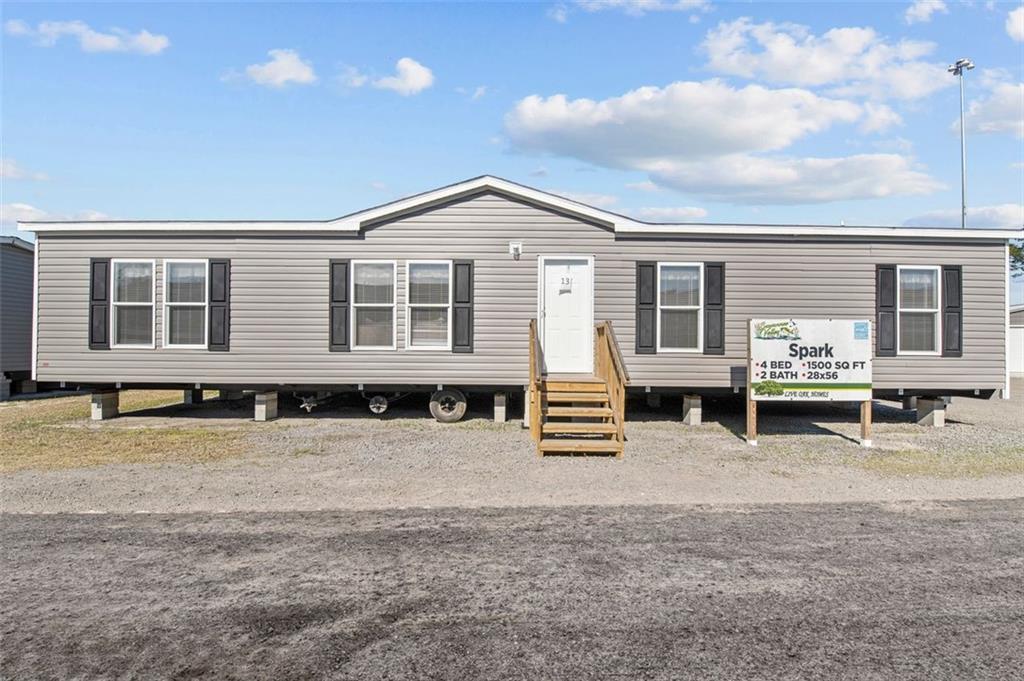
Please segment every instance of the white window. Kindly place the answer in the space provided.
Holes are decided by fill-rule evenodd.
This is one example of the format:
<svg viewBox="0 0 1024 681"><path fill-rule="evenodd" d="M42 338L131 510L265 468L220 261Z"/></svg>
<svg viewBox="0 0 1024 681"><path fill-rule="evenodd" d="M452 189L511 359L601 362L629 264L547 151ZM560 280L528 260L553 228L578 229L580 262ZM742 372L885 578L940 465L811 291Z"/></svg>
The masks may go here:
<svg viewBox="0 0 1024 681"><path fill-rule="evenodd" d="M164 347L205 349L207 345L207 326L208 260L164 260L164 286L163 339Z"/></svg>
<svg viewBox="0 0 1024 681"><path fill-rule="evenodd" d="M658 263L658 352L699 352L702 348L703 322L702 308L703 300L703 263Z"/></svg>
<svg viewBox="0 0 1024 681"><path fill-rule="evenodd" d="M154 329L155 323L154 306L155 292L154 261L115 260L111 264L113 314L111 318L113 347L154 347Z"/></svg>
<svg viewBox="0 0 1024 681"><path fill-rule="evenodd" d="M448 349L451 344L452 261L409 261L407 268L406 318L408 325L405 347L413 349Z"/></svg>
<svg viewBox="0 0 1024 681"><path fill-rule="evenodd" d="M395 298L397 270L395 261L354 261L352 277L352 298L353 304L352 327L353 347L357 349L395 349Z"/></svg>
<svg viewBox="0 0 1024 681"><path fill-rule="evenodd" d="M935 266L902 267L898 267L898 313L897 340L900 354L939 354L940 267Z"/></svg>

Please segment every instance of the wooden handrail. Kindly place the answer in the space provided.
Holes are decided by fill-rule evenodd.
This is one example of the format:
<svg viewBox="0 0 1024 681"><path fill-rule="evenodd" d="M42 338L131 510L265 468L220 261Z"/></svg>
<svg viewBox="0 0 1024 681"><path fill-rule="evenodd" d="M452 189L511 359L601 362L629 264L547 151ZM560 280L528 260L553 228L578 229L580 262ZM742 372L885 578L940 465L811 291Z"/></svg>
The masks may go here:
<svg viewBox="0 0 1024 681"><path fill-rule="evenodd" d="M613 423L616 427L616 435L617 441L624 444L624 423L626 388L629 382L629 377L610 321L605 321L595 325L595 344L594 367L595 375L604 380L607 387ZM621 449L618 456L622 456Z"/></svg>
<svg viewBox="0 0 1024 681"><path fill-rule="evenodd" d="M612 359L615 365L616 370L620 375L622 381L625 385L629 385L630 379L629 374L623 359L619 345L616 338L613 326L611 321L605 321L598 324L606 328Z"/></svg>
<svg viewBox="0 0 1024 681"><path fill-rule="evenodd" d="M539 445L542 430L541 425L541 383L543 375L542 351L537 330L537 319L531 319L529 325L529 404L525 406L529 411L530 432L533 439Z"/></svg>

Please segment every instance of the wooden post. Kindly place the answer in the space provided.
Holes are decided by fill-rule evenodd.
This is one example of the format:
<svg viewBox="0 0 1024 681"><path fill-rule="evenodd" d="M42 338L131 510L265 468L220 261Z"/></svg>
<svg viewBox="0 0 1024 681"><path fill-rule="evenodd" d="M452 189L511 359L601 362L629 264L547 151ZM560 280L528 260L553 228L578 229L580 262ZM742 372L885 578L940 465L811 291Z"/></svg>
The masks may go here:
<svg viewBox="0 0 1024 681"><path fill-rule="evenodd" d="M747 406L747 430L746 435L747 443L752 446L757 446L757 402L752 399L748 393Z"/></svg>
<svg viewBox="0 0 1024 681"><path fill-rule="evenodd" d="M746 408L747 424L746 439L748 444L752 446L757 446L757 404L753 399L753 395L751 386L753 377L753 366L751 356L752 319L748 319L747 328L747 355L746 390L747 410Z"/></svg>
<svg viewBox="0 0 1024 681"><path fill-rule="evenodd" d="M871 431L872 419L873 400L869 400L861 402L861 445L865 447L872 447Z"/></svg>

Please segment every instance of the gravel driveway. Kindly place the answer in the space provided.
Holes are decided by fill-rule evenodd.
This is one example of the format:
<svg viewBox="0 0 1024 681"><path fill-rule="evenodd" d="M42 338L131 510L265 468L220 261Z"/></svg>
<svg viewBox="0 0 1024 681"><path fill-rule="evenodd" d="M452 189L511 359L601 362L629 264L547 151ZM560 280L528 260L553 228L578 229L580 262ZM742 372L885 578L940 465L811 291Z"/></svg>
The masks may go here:
<svg viewBox="0 0 1024 681"><path fill-rule="evenodd" d="M241 454L199 462L180 460L169 450L164 463L135 463L49 470L32 469L0 476L2 510L16 512L153 512L381 509L401 507L607 505L861 501L919 499L1009 498L1024 495L1024 380L1015 380L1013 401L955 398L946 429L922 428L893 403L875 402L874 450L858 447L857 409L816 405L769 405L761 409L759 447L751 448L743 441L743 401L726 399L705 401L705 424L695 429L679 422L679 400L666 400L661 410L648 409L641 400L630 405L626 458L578 457L537 458L528 434L517 423L493 424L484 398L476 399L471 417L459 424L441 425L426 416L426 402L410 396L382 420L369 416L362 402L302 413L290 397L281 396L283 417L274 423L253 423L251 400L137 411L98 425L82 420L63 427L102 434L125 430L159 434L167 429L208 433L223 430L242 435Z"/></svg>
<svg viewBox="0 0 1024 681"><path fill-rule="evenodd" d="M112 678L179 679L629 678L652 679L1019 679L1024 668L1024 526L1024 502L1020 500L888 505L780 505L742 508L608 507L239 514L2 516L2 677L21 679Z"/></svg>

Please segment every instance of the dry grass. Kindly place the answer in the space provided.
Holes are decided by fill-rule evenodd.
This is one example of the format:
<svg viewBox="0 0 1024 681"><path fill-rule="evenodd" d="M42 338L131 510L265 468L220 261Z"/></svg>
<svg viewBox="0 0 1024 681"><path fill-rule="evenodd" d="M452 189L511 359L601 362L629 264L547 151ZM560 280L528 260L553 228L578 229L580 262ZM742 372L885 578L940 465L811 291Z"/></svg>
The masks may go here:
<svg viewBox="0 0 1024 681"><path fill-rule="evenodd" d="M978 478L1001 475L1024 475L1024 447L1000 451L966 451L960 454L939 453L923 450L902 450L873 453L863 457L849 459L848 463L880 475L893 477L920 476L943 478Z"/></svg>
<svg viewBox="0 0 1024 681"><path fill-rule="evenodd" d="M240 455L245 450L241 431L216 427L162 428L145 427L127 428L89 422L89 396L76 396L40 400L9 402L0 407L0 474L30 469L60 469L123 463L203 462ZM123 391L120 398L121 413L170 405L181 402L181 391Z"/></svg>

